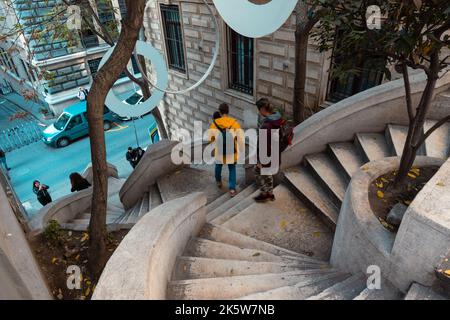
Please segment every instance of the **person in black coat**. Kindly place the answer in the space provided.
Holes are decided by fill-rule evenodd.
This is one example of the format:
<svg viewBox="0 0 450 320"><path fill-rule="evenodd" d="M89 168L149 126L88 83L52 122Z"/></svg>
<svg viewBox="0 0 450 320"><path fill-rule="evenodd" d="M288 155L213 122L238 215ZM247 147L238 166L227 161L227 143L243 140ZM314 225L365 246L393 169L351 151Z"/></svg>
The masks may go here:
<svg viewBox="0 0 450 320"><path fill-rule="evenodd" d="M133 170L136 166L137 165L139 156L137 150L132 148L133 147L129 147L127 152L126 155L126 159L130 164L133 168Z"/></svg>
<svg viewBox="0 0 450 320"><path fill-rule="evenodd" d="M80 191L88 188L92 185L89 182L78 173L71 173L69 177L70 178L71 186L71 192Z"/></svg>
<svg viewBox="0 0 450 320"><path fill-rule="evenodd" d="M37 196L38 201L44 206L52 202L52 199L48 191L49 187L46 185L42 184L37 180L36 179L33 183L33 191Z"/></svg>

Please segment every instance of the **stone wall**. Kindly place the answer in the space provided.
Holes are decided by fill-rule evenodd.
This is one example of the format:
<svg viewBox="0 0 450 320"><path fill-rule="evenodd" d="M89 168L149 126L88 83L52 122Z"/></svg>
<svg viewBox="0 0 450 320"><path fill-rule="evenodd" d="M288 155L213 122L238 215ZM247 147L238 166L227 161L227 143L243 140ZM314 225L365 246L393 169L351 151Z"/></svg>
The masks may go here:
<svg viewBox="0 0 450 320"><path fill-rule="evenodd" d="M167 94L159 107L164 110L169 129L172 133L179 128L183 128L193 131L193 120L203 121L205 126L211 122L212 114L223 101L232 105L231 114L243 123L244 127L251 127L256 125L256 109L254 105L255 101L262 97L269 97L275 105L282 108L288 115L292 113L291 101L293 96L295 43L294 35L295 25L295 14L274 34L255 40L254 64L255 74L254 95L247 95L229 89L228 81L227 36L228 28L216 13L219 20L222 41L220 51L220 55L212 74L205 83L195 90L183 95L175 95ZM160 4L179 4L184 39L187 73L183 74L173 70L169 71L170 91L188 87L201 78L212 59L215 37L214 22L206 6L200 0L191 0L187 1L177 0L171 1L162 0L148 2L144 23L146 39L165 54L165 44L163 26L161 18ZM313 108L324 100L328 75L329 61L325 54L320 54L311 41L308 53L307 104Z"/></svg>

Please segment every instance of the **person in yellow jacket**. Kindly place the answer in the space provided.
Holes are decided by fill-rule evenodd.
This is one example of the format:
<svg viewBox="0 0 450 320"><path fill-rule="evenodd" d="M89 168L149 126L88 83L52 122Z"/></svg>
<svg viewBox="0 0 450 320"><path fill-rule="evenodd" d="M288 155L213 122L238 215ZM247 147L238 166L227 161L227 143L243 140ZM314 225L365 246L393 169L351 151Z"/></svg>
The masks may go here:
<svg viewBox="0 0 450 320"><path fill-rule="evenodd" d="M229 192L232 197L236 195L236 166L239 156L239 149L242 149L244 142L244 136L240 125L237 120L229 116L229 108L228 104L224 103L219 106L219 111L220 115L214 116L214 120L210 127L209 136L209 142L216 142L215 151L214 155L216 160L215 169L215 177L218 187L222 189L222 168L224 164L228 164L229 174Z"/></svg>

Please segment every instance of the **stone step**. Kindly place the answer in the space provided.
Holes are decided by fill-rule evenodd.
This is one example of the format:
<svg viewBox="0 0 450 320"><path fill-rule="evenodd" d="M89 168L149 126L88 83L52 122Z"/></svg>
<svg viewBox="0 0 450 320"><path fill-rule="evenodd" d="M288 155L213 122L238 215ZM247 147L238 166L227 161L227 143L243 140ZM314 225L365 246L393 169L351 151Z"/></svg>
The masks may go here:
<svg viewBox="0 0 450 320"><path fill-rule="evenodd" d="M230 195L227 191L226 193L224 193L219 197L210 203L206 205L206 212L208 213L214 210L226 202L230 200ZM239 192L239 188L237 191Z"/></svg>
<svg viewBox="0 0 450 320"><path fill-rule="evenodd" d="M349 182L354 173L357 172L364 163L358 151L353 143L347 142L343 142L339 143L333 143L329 144L329 148L333 156L337 162L344 171L346 175L347 181Z"/></svg>
<svg viewBox="0 0 450 320"><path fill-rule="evenodd" d="M223 194L223 190L217 188L213 172L189 167L185 167L172 173L163 176L157 180L157 185L159 189L163 203L195 192L204 192L207 198L207 204L211 203Z"/></svg>
<svg viewBox="0 0 450 320"><path fill-rule="evenodd" d="M230 209L243 200L250 196L257 191L257 187L254 183L238 193L234 198L230 198L229 193L225 194L226 197L222 196L217 199L224 202L220 203L213 202L218 206L216 208L210 211L207 211L207 221L211 221L213 220L225 212ZM212 208L208 207L207 210Z"/></svg>
<svg viewBox="0 0 450 320"><path fill-rule="evenodd" d="M296 252L309 256L317 255L323 259L327 259L325 248L329 246L332 240L330 231L302 202L285 184L281 183L273 191L276 200L263 203L254 202L244 210L223 224L221 225L231 230L262 241Z"/></svg>
<svg viewBox="0 0 450 320"><path fill-rule="evenodd" d="M283 286L292 285L299 282L304 281L322 276L325 274L336 272L332 269L327 270L313 269L311 270L303 270L291 272L273 274L253 275L199 279L171 281L168 287L168 298L175 300L213 300L236 299L254 293L265 291Z"/></svg>
<svg viewBox="0 0 450 320"><path fill-rule="evenodd" d="M382 278L381 282L380 289L371 289L367 288L363 290L360 294L356 296L353 300L398 300L402 299L403 295L400 291L387 281L386 279Z"/></svg>
<svg viewBox="0 0 450 320"><path fill-rule="evenodd" d="M304 157L305 162L312 170L313 175L322 185L330 194L335 201L336 205L340 206L343 200L347 186L347 182L344 178L339 169L328 155L324 153L317 153L315 154L311 154Z"/></svg>
<svg viewBox="0 0 450 320"><path fill-rule="evenodd" d="M330 287L344 280L351 275L347 274L336 272L303 281L290 286L286 286L263 292L253 294L240 298L240 300L303 300L317 294Z"/></svg>
<svg viewBox="0 0 450 320"><path fill-rule="evenodd" d="M293 256L303 258L304 262L319 264L323 264L324 262L290 250L259 240L231 230L222 226L208 223L207 222L201 231L199 237L209 240L223 243L243 248L255 250L261 250L276 255L280 255Z"/></svg>
<svg viewBox="0 0 450 320"><path fill-rule="evenodd" d="M89 212L85 212L87 213L83 213L77 216L77 219L90 219L91 217L91 213Z"/></svg>
<svg viewBox="0 0 450 320"><path fill-rule="evenodd" d="M223 243L200 238L192 238L187 245L183 256L202 257L207 258L231 260L236 260L260 262L279 262L292 263L296 259L293 257L289 257L279 256L260 250L242 248L235 246Z"/></svg>
<svg viewBox="0 0 450 320"><path fill-rule="evenodd" d="M392 124L388 124L385 132L386 140L390 149L390 154L397 156L401 156L402 155L408 132L408 127L406 126L396 125Z"/></svg>
<svg viewBox="0 0 450 320"><path fill-rule="evenodd" d="M150 202L150 197L149 192L145 192L141 201L141 205L140 206L138 219L144 215L149 212L150 206L149 208Z"/></svg>
<svg viewBox="0 0 450 320"><path fill-rule="evenodd" d="M364 275L357 274L359 275L354 275L332 286L318 294L307 298L307 300L351 300L355 297L359 295L366 287L366 279Z"/></svg>
<svg viewBox="0 0 450 320"><path fill-rule="evenodd" d="M259 190L258 190L253 193L240 201L235 205L221 214L219 216L212 220L209 221L214 224L220 225L225 223L234 217L247 208L251 205L255 203L254 199L253 198L257 196L259 194Z"/></svg>
<svg viewBox="0 0 450 320"><path fill-rule="evenodd" d="M163 203L160 193L158 189L157 184L153 184L149 189L149 204L148 202L149 211L157 207Z"/></svg>
<svg viewBox="0 0 450 320"><path fill-rule="evenodd" d="M417 283L413 283L407 293L404 299L405 300L449 300L434 291L429 287L427 287Z"/></svg>
<svg viewBox="0 0 450 320"><path fill-rule="evenodd" d="M173 280L199 279L204 278L226 277L248 275L275 273L284 273L298 270L323 269L329 268L329 265L325 264L322 265L306 263L290 263L268 262L253 262L238 260L233 260L215 259L196 257L189 257L183 256L178 258L175 267Z"/></svg>
<svg viewBox="0 0 450 320"><path fill-rule="evenodd" d="M444 158L444 159L449 156L450 142L450 123L447 123L442 126L436 130L429 136L425 142L426 155L431 157ZM431 127L437 123L437 121L431 120L426 120L424 126L424 132L427 132Z"/></svg>
<svg viewBox="0 0 450 320"><path fill-rule="evenodd" d="M355 140L355 144L360 151L366 163L367 162L382 159L391 155L388 148L386 140L383 134L377 133L357 133Z"/></svg>
<svg viewBox="0 0 450 320"><path fill-rule="evenodd" d="M286 184L302 201L306 205L322 219L330 228L335 229L337 222L339 213L339 209L335 205L330 197L309 172L305 167L296 167L286 170L284 173Z"/></svg>

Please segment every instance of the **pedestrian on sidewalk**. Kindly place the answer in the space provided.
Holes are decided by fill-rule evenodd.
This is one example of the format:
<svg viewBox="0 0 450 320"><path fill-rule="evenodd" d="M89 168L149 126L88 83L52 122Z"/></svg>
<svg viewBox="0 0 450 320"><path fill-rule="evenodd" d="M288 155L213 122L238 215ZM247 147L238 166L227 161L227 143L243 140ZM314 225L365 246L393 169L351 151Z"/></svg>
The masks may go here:
<svg viewBox="0 0 450 320"><path fill-rule="evenodd" d="M138 154L136 150L129 146L126 155L126 159L130 164L133 168L133 170L136 166L138 162Z"/></svg>
<svg viewBox="0 0 450 320"><path fill-rule="evenodd" d="M222 169L224 164L228 165L229 177L229 191L232 198L236 195L236 179L237 181L236 165L239 155L239 148L243 146L244 142L244 137L240 125L237 120L229 116L229 104L224 103L219 106L219 111L213 115L213 122L210 127L209 136L209 142L216 142L214 153L216 161L215 168L215 179L218 187L222 189ZM227 147L227 143L232 145L232 147Z"/></svg>
<svg viewBox="0 0 450 320"><path fill-rule="evenodd" d="M89 90L87 90L82 87L80 87L78 92L77 97L78 97L80 101L85 101L87 99L88 91Z"/></svg>
<svg viewBox="0 0 450 320"><path fill-rule="evenodd" d="M4 167L5 170L9 171L11 168L8 167L6 160L6 155L4 151L0 147L0 165Z"/></svg>
<svg viewBox="0 0 450 320"><path fill-rule="evenodd" d="M52 199L48 191L49 187L47 185L43 184L42 184L37 180L36 179L33 183L33 192L37 195L37 199L42 205L43 206L47 205L47 204L52 202Z"/></svg>
<svg viewBox="0 0 450 320"><path fill-rule="evenodd" d="M267 156L271 158L271 136L272 130L280 129L284 120L283 120L280 113L274 110L270 102L267 98L261 98L256 104L259 112L263 119L259 129L265 129L265 132L258 131L258 162L254 169L256 180L260 187L260 194L253 199L257 202L275 201L275 197L273 193L274 185L274 180L273 175L265 175L261 174L261 168L271 168L271 163L262 165L260 162L259 147L259 141L262 137L261 134L266 134L267 148ZM281 153L280 155L280 162L281 160Z"/></svg>
<svg viewBox="0 0 450 320"><path fill-rule="evenodd" d="M84 178L78 173L71 173L69 177L70 178L71 186L71 192L80 191L88 188L91 187L91 184Z"/></svg>

